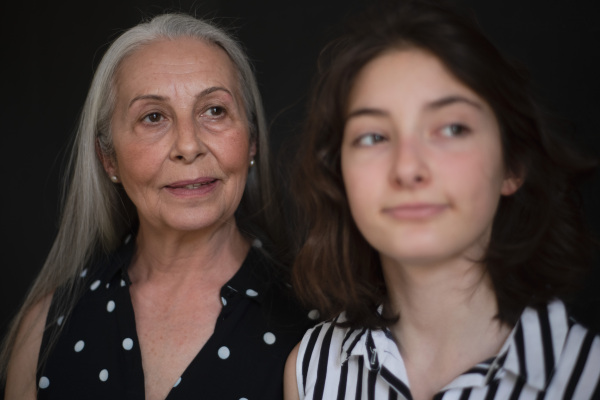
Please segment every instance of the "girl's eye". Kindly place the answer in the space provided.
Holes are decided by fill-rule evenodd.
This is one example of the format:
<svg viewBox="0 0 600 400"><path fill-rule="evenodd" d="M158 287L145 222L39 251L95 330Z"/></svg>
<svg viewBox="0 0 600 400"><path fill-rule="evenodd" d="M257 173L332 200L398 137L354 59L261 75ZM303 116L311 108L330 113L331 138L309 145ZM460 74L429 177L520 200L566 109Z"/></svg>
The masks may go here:
<svg viewBox="0 0 600 400"><path fill-rule="evenodd" d="M157 112L153 112L146 115L142 120L143 121L149 123L156 123L160 122L164 118L161 114Z"/></svg>
<svg viewBox="0 0 600 400"><path fill-rule="evenodd" d="M443 136L448 137L452 137L459 136L463 135L469 131L469 128L463 125L459 124L451 124L442 128L441 132Z"/></svg>
<svg viewBox="0 0 600 400"><path fill-rule="evenodd" d="M225 109L222 107L218 106L214 106L209 108L205 111L205 115L207 115L211 117L217 117L221 116L225 113Z"/></svg>
<svg viewBox="0 0 600 400"><path fill-rule="evenodd" d="M369 133L371 134L366 134L361 136L355 141L355 145L360 146L372 146L385 140L385 136L375 133Z"/></svg>

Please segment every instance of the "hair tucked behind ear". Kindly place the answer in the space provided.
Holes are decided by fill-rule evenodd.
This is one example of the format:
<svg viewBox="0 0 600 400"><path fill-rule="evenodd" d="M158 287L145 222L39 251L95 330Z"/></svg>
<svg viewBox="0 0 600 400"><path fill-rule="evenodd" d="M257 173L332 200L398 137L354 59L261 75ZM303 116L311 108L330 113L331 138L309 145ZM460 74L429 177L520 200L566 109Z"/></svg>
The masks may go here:
<svg viewBox="0 0 600 400"><path fill-rule="evenodd" d="M523 180L515 195L502 198L494 221L491 243L483 261L492 280L499 305L499 319L513 325L524 307L541 305L556 296L566 296L573 291L590 265L591 240L584 223L573 184L575 179L594 165L571 150L561 139L557 127L535 97L525 70L507 60L486 38L474 21L439 1L407 0L382 7L380 4L350 22L347 33L329 44L321 54L318 74L311 94L303 140L294 179L294 194L302 211L299 226L306 225L300 236L300 250L293 269L294 287L305 303L318 307L325 319L346 310L349 325L377 328L391 323L377 314L376 309L385 300L386 290L378 257L359 232L351 217L341 174L340 153L347 101L357 75L366 64L388 50L418 48L435 55L456 78L474 91L490 105L500 125L505 165L508 173Z"/></svg>

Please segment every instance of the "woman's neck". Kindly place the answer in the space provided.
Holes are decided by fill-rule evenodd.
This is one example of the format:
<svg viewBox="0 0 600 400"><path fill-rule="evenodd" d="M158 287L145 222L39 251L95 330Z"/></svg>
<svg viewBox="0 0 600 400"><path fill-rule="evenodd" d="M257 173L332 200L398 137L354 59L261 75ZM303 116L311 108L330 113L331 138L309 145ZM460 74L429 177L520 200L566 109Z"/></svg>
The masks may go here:
<svg viewBox="0 0 600 400"><path fill-rule="evenodd" d="M128 272L133 283L138 282L151 281L157 278L163 280L174 280L185 279L194 275L201 275L205 277L213 275L217 280L232 276L237 270L243 261L249 249L249 243L240 233L234 221L211 230L190 232L168 232L145 229L141 225L137 237L136 252Z"/></svg>
<svg viewBox="0 0 600 400"><path fill-rule="evenodd" d="M416 389L415 398L429 398L453 379L474 365L497 354L510 332L510 328L495 318L498 312L497 302L490 279L483 266L463 259L436 265L405 266L382 257L382 264L389 298L384 311L389 315L399 315L399 320L390 328L406 364L412 389Z"/></svg>

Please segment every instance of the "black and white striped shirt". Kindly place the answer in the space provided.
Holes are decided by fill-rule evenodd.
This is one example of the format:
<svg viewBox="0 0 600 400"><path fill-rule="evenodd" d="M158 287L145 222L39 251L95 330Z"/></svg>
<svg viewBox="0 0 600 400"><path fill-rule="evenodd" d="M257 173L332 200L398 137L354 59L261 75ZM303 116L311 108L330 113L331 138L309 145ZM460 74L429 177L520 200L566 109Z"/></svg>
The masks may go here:
<svg viewBox="0 0 600 400"><path fill-rule="evenodd" d="M579 400L600 399L600 336L594 335L585 328L569 320L563 302L553 300L545 310L526 309L497 356L475 366L455 379L434 396L434 400L501 399L575 399ZM301 399L412 399L405 366L397 346L388 331L363 329L340 328L330 321L318 325L306 333L301 343L296 366L298 386Z"/></svg>

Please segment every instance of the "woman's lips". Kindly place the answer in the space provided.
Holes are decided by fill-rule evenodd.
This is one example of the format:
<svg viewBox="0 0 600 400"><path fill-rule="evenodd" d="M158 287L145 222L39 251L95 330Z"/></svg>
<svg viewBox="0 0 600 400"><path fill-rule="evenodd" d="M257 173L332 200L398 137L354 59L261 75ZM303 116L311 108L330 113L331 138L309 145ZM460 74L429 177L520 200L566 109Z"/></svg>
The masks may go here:
<svg viewBox="0 0 600 400"><path fill-rule="evenodd" d="M410 220L417 220L431 218L443 212L448 206L444 204L406 204L383 209L383 212L397 219Z"/></svg>
<svg viewBox="0 0 600 400"><path fill-rule="evenodd" d="M217 178L201 178L199 179L175 182L165 186L165 189L172 194L182 197L192 197L205 195L213 191L217 185L219 181Z"/></svg>

